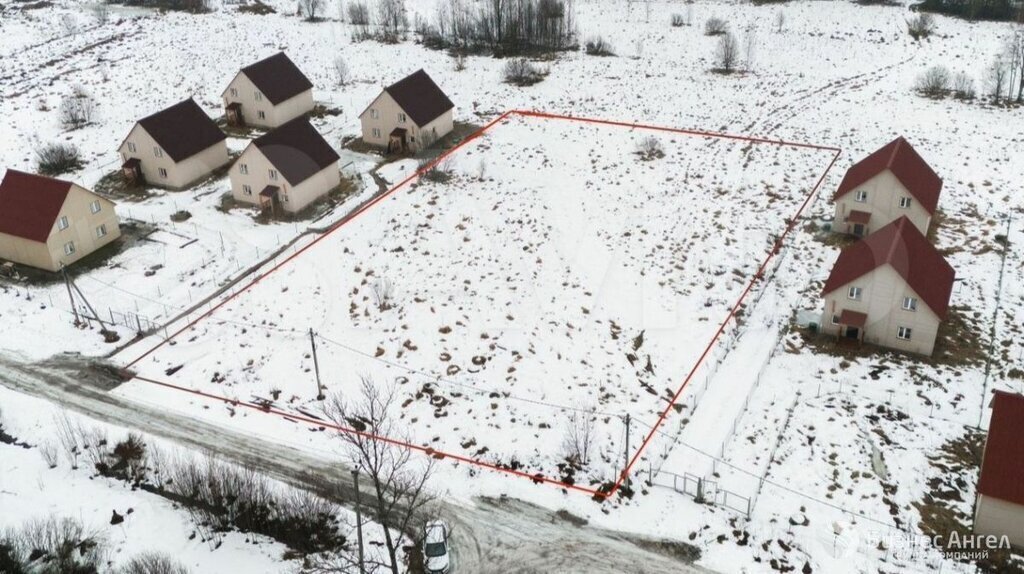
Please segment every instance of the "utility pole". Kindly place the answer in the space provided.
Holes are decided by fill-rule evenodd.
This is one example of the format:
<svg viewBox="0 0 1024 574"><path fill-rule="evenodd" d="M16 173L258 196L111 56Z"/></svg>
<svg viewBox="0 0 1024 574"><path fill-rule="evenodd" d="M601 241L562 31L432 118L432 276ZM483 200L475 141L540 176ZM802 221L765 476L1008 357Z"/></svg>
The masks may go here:
<svg viewBox="0 0 1024 574"><path fill-rule="evenodd" d="M312 351L317 387L318 388L317 399L321 401L325 399L321 382L315 340L315 336L311 327L309 330L309 334Z"/></svg>
<svg viewBox="0 0 1024 574"><path fill-rule="evenodd" d="M628 488L629 484L628 471L629 462L630 444L631 414L625 414L625 443L624 456L623 479L623 485Z"/></svg>
<svg viewBox="0 0 1024 574"><path fill-rule="evenodd" d="M360 574L366 574L364 559L364 551L360 502L360 493L358 479L358 469L352 469L352 473L356 496L355 510L357 517L358 560Z"/></svg>

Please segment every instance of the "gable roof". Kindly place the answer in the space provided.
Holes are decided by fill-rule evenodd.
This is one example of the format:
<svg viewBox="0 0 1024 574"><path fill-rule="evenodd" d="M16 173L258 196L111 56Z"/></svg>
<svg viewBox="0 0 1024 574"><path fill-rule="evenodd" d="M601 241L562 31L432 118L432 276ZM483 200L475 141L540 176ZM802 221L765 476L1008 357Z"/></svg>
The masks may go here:
<svg viewBox="0 0 1024 574"><path fill-rule="evenodd" d="M253 143L290 184L297 185L339 160L339 155L309 123L305 118L299 117L286 123L274 130L254 140Z"/></svg>
<svg viewBox="0 0 1024 574"><path fill-rule="evenodd" d="M907 140L901 136L881 148L855 164L848 170L832 199L835 200L866 182L886 169L890 170L895 176L921 204L930 215L935 212L942 187L942 180L913 148Z"/></svg>
<svg viewBox="0 0 1024 574"><path fill-rule="evenodd" d="M8 169L0 185L0 232L38 242L46 242L73 183L48 177Z"/></svg>
<svg viewBox="0 0 1024 574"><path fill-rule="evenodd" d="M823 296L886 264L890 265L941 319L945 319L955 276L955 271L912 223L907 217L903 216L863 239L842 250L831 272L823 290Z"/></svg>
<svg viewBox="0 0 1024 574"><path fill-rule="evenodd" d="M283 51L241 69L241 73L245 74L249 79L272 104L276 105L312 88L313 84L288 57Z"/></svg>
<svg viewBox="0 0 1024 574"><path fill-rule="evenodd" d="M977 490L981 494L997 498L1018 504L1024 504L1024 443L1021 439L1024 434L1024 396L996 390L991 403L992 413Z"/></svg>
<svg viewBox="0 0 1024 574"><path fill-rule="evenodd" d="M180 162L226 139L225 135L214 122L193 99L190 98L137 121L145 130L175 162Z"/></svg>
<svg viewBox="0 0 1024 574"><path fill-rule="evenodd" d="M423 69L415 72L384 89L395 101L417 126L423 126L455 107L452 102Z"/></svg>

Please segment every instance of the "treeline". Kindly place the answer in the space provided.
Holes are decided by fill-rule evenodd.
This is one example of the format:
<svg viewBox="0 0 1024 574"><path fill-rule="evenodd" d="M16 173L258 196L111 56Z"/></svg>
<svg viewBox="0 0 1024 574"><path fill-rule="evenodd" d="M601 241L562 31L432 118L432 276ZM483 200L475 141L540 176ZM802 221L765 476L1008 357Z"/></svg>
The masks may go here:
<svg viewBox="0 0 1024 574"><path fill-rule="evenodd" d="M459 53L481 54L486 53L497 57L546 53L577 48L574 5L571 0L488 0L477 4L460 0L447 0L439 5L434 23L418 23L418 31L425 45L437 49L447 49Z"/></svg>
<svg viewBox="0 0 1024 574"><path fill-rule="evenodd" d="M925 0L915 6L918 10L965 18L971 20L1012 21L1024 21L1024 3L1019 0Z"/></svg>

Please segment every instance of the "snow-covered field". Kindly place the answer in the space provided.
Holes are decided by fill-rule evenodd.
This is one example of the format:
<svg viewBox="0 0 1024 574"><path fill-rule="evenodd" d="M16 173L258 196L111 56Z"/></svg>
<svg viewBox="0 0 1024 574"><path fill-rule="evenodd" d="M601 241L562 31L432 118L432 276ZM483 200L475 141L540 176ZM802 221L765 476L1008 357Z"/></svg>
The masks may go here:
<svg viewBox="0 0 1024 574"><path fill-rule="evenodd" d="M442 464L434 486L453 497L502 493L578 514L600 525L689 541L705 551L700 564L724 571L767 571L771 559L821 572L942 571L970 568L926 553L898 559L877 543L920 531L920 509L937 448L987 421L987 390L1022 390L1020 321L1024 308L1021 217L1022 110L914 96L914 77L935 63L972 75L983 93L983 70L999 50L1007 25L938 18L938 35L916 44L905 33L906 8L801 1L761 8L738 2L696 2L693 27L671 28L668 15L686 10L685 3L596 1L576 3L581 37L604 35L619 56L603 59L570 52L549 63L551 76L526 89L499 82L504 61L474 56L457 72L450 57L408 41L395 45L351 41L351 28L341 22L302 23L282 1L275 16L238 15L230 5L203 16L133 11L97 28L85 7L72 1L25 13L8 3L0 20L0 158L11 167L31 170L34 143L68 138L82 149L88 165L72 177L89 186L117 165L114 149L135 119L189 95L218 115L219 93L238 67L283 48L315 83L317 99L343 112L317 123L333 144L359 130L356 115L382 86L422 66L456 102L456 119L484 123L513 108L819 143L844 152L778 258L778 267L739 331L731 331L681 401L687 409L669 417L639 470L661 467L653 485L610 505L462 464ZM394 385L413 400L403 410L414 440L438 448L551 474L571 408L599 411L600 455L586 481L611 479L624 449L620 414L632 414L634 446L679 384L789 215L831 158L824 154L658 134L668 156L646 163L633 154L640 131L514 118L453 156L451 183L422 182L391 196L136 366L151 377L251 401L279 389L283 406L307 403L314 393L307 329L318 331L321 368L330 390L343 390L362 374ZM981 345L995 348L987 378L984 363L874 355L845 358L823 352L790 328L793 316L819 310L818 291L837 253L803 226L832 211L828 199L848 165L898 135L905 135L945 180L937 242L958 273L952 302ZM136 219L157 223L166 244L138 245L77 281L95 306L165 319L197 298L304 230L291 224L256 226L247 214L216 212L224 181L123 206ZM32 359L67 350L99 355L110 350L95 333L72 330L60 290L18 287L0 297L5 352ZM115 392L318 452L320 437L297 424L133 381ZM725 17L740 38L754 36L753 71L731 77L711 73L716 42L701 31L710 16ZM705 478L753 505L751 515L701 504L662 485L683 484L669 473ZM79 83L96 96L100 107L95 124L65 134L51 111ZM383 311L373 304L372 285L382 278L394 284L394 307ZM332 77L332 60L340 54L350 66L353 83L339 88ZM126 364L157 342L155 336L117 355ZM409 162L381 169L392 183L412 172ZM969 480L956 507L969 515L975 492ZM65 13L79 19L79 32L67 36L59 24ZM410 10L430 19L434 2L408 2ZM173 227L166 217L184 207L194 216ZM346 168L366 180L368 158ZM1008 234L1009 249L1003 265L998 235ZM201 240L183 249L174 232ZM780 9L787 16L781 32L771 24ZM149 278L143 271L159 263L166 266ZM306 235L287 254L314 240ZM798 513L809 525L790 525Z"/></svg>

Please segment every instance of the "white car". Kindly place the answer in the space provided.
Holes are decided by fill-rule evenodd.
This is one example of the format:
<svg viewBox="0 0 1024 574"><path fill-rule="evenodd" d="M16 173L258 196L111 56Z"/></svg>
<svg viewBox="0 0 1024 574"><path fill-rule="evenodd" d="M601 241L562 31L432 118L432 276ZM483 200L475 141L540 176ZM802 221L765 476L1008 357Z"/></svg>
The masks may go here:
<svg viewBox="0 0 1024 574"><path fill-rule="evenodd" d="M448 544L448 529L442 521L432 521L426 524L423 548L425 559L425 569L427 574L446 574L450 573L451 562Z"/></svg>

